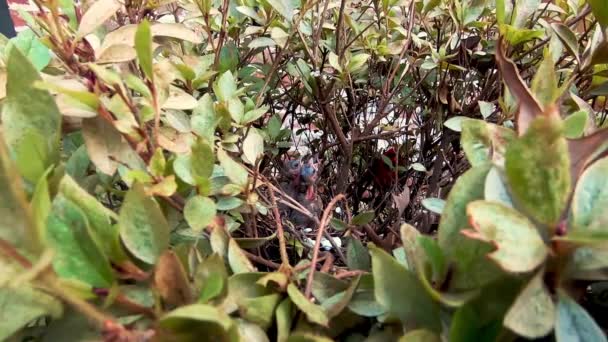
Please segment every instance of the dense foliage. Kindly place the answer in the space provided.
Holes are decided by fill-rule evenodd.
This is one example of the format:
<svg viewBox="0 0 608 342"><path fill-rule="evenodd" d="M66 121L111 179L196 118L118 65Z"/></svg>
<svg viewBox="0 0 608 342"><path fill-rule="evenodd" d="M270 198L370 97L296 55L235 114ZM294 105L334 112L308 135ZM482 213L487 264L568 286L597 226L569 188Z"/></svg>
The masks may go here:
<svg viewBox="0 0 608 342"><path fill-rule="evenodd" d="M558 341L606 341L605 295L608 265L608 138L606 100L608 93L608 7L600 0L399 0L365 1L231 0L87 1L82 8L69 1L37 0L38 13L21 13L31 28L10 40L0 39L0 340L214 341L478 341L552 338Z"/></svg>

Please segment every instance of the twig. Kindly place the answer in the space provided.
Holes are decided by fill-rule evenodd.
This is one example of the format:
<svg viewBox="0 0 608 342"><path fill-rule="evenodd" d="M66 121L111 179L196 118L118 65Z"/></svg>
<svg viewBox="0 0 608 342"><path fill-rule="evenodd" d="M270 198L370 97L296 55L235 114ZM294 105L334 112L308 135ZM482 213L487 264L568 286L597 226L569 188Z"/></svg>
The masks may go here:
<svg viewBox="0 0 608 342"><path fill-rule="evenodd" d="M258 263L271 268L275 269L279 269L281 265L263 258L247 251L243 249L244 254L250 259Z"/></svg>
<svg viewBox="0 0 608 342"><path fill-rule="evenodd" d="M305 296L309 299L311 294L314 275L319 256L319 251L322 237L331 214L338 201L347 199L343 194L339 194L333 198L325 209L322 216L321 220L319 224L312 258L305 291Z"/></svg>
<svg viewBox="0 0 608 342"><path fill-rule="evenodd" d="M287 252L283 226L281 220L280 214L278 208L275 195L273 190L269 186L270 191L269 192L273 207L273 214L277 228L277 232L279 241L280 254L281 256L282 266L290 267L289 260Z"/></svg>

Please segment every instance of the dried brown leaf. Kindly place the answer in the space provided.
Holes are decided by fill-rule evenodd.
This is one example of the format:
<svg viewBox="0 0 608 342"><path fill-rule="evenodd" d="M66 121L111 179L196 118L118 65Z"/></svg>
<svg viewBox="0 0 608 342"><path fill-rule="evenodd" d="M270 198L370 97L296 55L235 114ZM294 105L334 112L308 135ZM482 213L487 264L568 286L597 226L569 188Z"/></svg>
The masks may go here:
<svg viewBox="0 0 608 342"><path fill-rule="evenodd" d="M160 295L166 304L173 306L180 306L192 303L193 299L193 295L184 267L175 253L170 250L166 250L161 256L157 264L154 276L154 284Z"/></svg>

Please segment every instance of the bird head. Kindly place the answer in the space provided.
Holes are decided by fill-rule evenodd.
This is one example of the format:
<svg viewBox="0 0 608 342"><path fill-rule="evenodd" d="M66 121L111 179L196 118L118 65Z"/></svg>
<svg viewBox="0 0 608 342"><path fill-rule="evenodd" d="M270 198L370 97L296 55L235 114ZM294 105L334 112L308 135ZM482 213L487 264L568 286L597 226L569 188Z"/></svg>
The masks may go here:
<svg viewBox="0 0 608 342"><path fill-rule="evenodd" d="M299 182L300 175L302 167L302 163L300 159L298 158L292 158L294 159L289 159L285 161L284 166L284 172L288 178L295 182Z"/></svg>
<svg viewBox="0 0 608 342"><path fill-rule="evenodd" d="M307 185L306 194L306 199L312 201L315 197L315 193L314 188L318 178L318 162L314 161L313 159L309 159L306 163L302 165L300 172L300 176L303 182L303 183Z"/></svg>

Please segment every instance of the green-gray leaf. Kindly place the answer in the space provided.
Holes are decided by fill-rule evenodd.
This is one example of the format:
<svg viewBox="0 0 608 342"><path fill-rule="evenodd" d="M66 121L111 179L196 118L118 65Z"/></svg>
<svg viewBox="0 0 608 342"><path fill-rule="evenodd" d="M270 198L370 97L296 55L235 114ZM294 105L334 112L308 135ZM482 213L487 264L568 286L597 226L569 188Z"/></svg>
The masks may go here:
<svg viewBox="0 0 608 342"><path fill-rule="evenodd" d="M517 140L512 142L507 150L505 164L506 174L511 191L516 203L520 206L530 215L540 222L550 225L555 225L559 220L567 202L571 184L568 149L566 140L561 133L562 126L559 118L545 117L539 117L532 122L527 132Z"/></svg>
<svg viewBox="0 0 608 342"><path fill-rule="evenodd" d="M496 262L506 271L519 273L532 271L543 262L548 254L548 249L534 224L526 217L514 209L495 202L475 201L467 204L467 212L470 224L474 227L474 231L470 230L463 231L467 236L485 241L494 243L497 249L487 256Z"/></svg>
<svg viewBox="0 0 608 342"><path fill-rule="evenodd" d="M142 185L136 183L129 191L126 196L120 211L119 221L120 227L120 236L125 246L135 257L148 264L155 264L162 253L169 245L169 236L170 230L166 219L160 208L153 198L146 195Z"/></svg>
<svg viewBox="0 0 608 342"><path fill-rule="evenodd" d="M58 161L59 153L61 115L53 98L48 91L39 89L34 86L35 82L41 80L37 71L33 66L17 48L11 48L8 55L7 70L8 77L7 86L7 96L2 107L2 118L3 130L9 150L17 155L17 159L28 158L28 156L19 156L20 146L29 145L33 142L27 140L32 137L41 139L40 144L43 151L39 151L38 156L44 158L42 163L43 167L38 168L39 175L30 175L29 180L35 183L44 171L50 166Z"/></svg>
<svg viewBox="0 0 608 342"><path fill-rule="evenodd" d="M427 327L434 331L440 331L439 310L439 306L426 292L423 286L415 275L407 270L394 259L384 251L372 245L370 249L374 282L374 288L376 300L390 312L396 315L400 318L403 323L409 326L422 327Z"/></svg>
<svg viewBox="0 0 608 342"><path fill-rule="evenodd" d="M79 280L94 287L109 287L113 281L113 273L106 255L104 255L98 243L90 231L89 223L83 211L75 204L60 194L54 198L51 213L48 218L47 229L47 239L49 244L56 252L53 262L53 266L56 272L60 277Z"/></svg>
<svg viewBox="0 0 608 342"><path fill-rule="evenodd" d="M603 342L607 341L606 336L601 329L587 311L564 293L560 292L557 308L557 316L555 330L555 334L557 342Z"/></svg>

